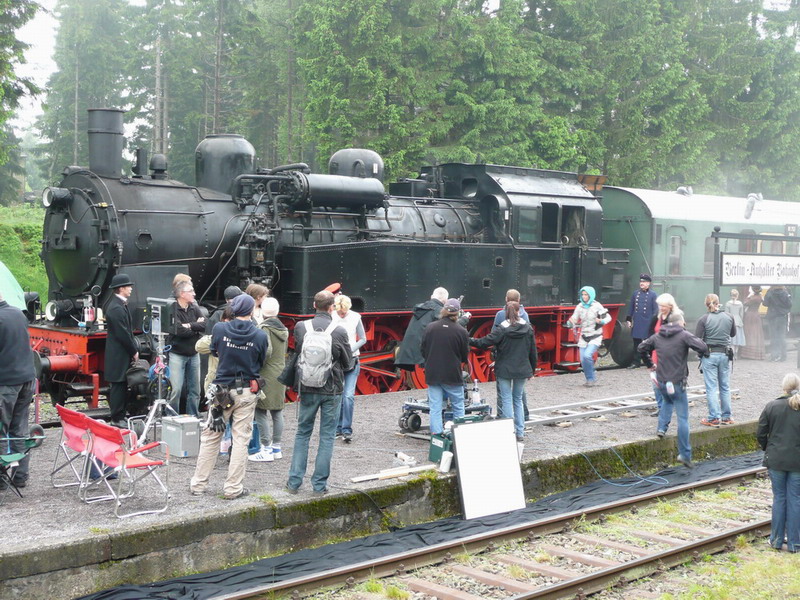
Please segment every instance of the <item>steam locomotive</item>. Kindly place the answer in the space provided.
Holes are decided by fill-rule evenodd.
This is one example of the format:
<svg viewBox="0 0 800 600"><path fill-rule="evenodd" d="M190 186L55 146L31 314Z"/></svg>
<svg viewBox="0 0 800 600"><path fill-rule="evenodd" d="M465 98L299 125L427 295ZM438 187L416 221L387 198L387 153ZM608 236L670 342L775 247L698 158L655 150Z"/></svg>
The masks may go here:
<svg viewBox="0 0 800 600"><path fill-rule="evenodd" d="M542 370L573 369L580 364L572 332L562 326L572 312L581 285L592 284L614 317L624 299L624 277L629 250L602 248L602 210L595 192L602 178L570 173L495 165L454 163L423 167L418 177L390 183L388 194L382 182L384 166L378 153L361 149L340 150L329 160L329 174L314 174L304 163L256 169L254 146L238 135L209 135L196 148L196 184L192 185L169 179L166 158L156 153L148 163L146 151L137 150L131 175L122 175L123 111L114 109L89 110L89 167L68 166L59 185L43 191L45 213L41 256L50 282L45 320L30 324L31 342L39 357L40 380L58 403L73 395L90 397L93 406L106 387L102 378L105 332L97 325L96 312L112 296L108 286L115 273L126 272L136 283L130 302L136 329L146 329L146 298L167 296L175 273L186 272L192 277L198 301L209 308L224 304L223 289L232 284L263 283L281 303L281 317L290 328L313 312L313 295L333 282L339 282L362 317L369 342L362 350L358 394L425 386L421 372L407 374L394 368L393 359L415 303L425 301L436 286L445 286L473 314L469 325L471 336L486 335L507 288L518 288L536 330ZM615 359L625 362L629 344L614 343L622 329L614 318L606 331ZM491 379L490 356L483 352L470 356L474 379Z"/></svg>

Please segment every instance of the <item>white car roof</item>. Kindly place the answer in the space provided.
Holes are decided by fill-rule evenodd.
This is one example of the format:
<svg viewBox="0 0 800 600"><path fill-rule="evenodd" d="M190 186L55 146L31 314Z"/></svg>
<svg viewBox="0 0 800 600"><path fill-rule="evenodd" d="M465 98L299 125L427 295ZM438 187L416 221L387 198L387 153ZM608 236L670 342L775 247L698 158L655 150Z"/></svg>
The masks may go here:
<svg viewBox="0 0 800 600"><path fill-rule="evenodd" d="M756 202L750 219L745 219L745 210L748 201L746 197L729 197L700 194L684 195L677 192L606 186L608 188L626 191L635 196L644 204L652 217L656 219L716 222L724 223L749 224L773 224L777 225L800 224L800 203L770 200L761 200Z"/></svg>

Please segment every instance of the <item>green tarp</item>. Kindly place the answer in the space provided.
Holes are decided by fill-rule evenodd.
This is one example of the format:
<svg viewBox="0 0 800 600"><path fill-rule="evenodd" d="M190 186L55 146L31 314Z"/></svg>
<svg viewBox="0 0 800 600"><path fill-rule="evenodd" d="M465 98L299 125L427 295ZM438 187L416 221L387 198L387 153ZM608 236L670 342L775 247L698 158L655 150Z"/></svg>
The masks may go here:
<svg viewBox="0 0 800 600"><path fill-rule="evenodd" d="M25 310L24 294L23 290L12 273L11 273L1 260L0 262L0 293L5 301L21 310Z"/></svg>

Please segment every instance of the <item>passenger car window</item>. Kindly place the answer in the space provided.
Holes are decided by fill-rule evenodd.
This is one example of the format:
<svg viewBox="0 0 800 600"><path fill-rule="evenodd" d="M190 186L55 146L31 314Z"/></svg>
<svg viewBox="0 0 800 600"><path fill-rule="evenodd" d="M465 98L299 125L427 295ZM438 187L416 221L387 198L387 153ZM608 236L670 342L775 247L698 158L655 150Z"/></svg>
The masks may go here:
<svg viewBox="0 0 800 600"><path fill-rule="evenodd" d="M682 236L670 236L669 245L668 269L670 275L681 275L681 263L682 241Z"/></svg>

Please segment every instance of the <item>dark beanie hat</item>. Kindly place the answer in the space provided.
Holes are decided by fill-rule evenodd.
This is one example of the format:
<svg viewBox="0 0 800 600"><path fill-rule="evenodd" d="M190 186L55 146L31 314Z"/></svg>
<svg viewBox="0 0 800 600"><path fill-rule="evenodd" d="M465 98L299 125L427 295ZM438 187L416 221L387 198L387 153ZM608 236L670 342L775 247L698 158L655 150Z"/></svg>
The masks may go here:
<svg viewBox="0 0 800 600"><path fill-rule="evenodd" d="M232 285L226 288L224 292L224 297L226 301L229 301L243 293L241 289L238 286Z"/></svg>
<svg viewBox="0 0 800 600"><path fill-rule="evenodd" d="M235 317L247 316L251 315L255 306L255 300L248 294L240 294L233 299L230 306Z"/></svg>

